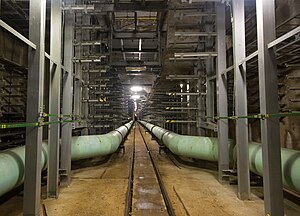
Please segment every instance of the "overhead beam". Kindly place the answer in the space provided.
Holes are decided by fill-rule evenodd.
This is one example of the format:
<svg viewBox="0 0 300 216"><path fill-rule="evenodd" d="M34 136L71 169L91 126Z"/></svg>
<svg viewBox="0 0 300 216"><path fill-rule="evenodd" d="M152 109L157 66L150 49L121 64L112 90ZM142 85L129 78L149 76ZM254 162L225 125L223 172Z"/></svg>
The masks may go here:
<svg viewBox="0 0 300 216"><path fill-rule="evenodd" d="M157 37L157 33L155 32L114 32L113 34L113 38L118 39L141 39L139 38L146 39L156 39Z"/></svg>

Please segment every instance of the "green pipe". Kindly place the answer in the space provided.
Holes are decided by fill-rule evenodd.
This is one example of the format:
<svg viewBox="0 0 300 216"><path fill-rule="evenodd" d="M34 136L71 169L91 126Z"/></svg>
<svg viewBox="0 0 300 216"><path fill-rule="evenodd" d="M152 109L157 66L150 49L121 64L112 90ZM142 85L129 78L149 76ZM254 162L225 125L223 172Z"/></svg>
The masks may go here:
<svg viewBox="0 0 300 216"><path fill-rule="evenodd" d="M218 139L213 137L188 136L180 135L144 121L140 121L141 124L145 126L148 130L168 147L171 152L177 155L182 156L205 160L212 161L218 161ZM284 187L288 188L295 191L300 192L300 153L299 151L283 148L281 150L282 174L282 178ZM262 148L261 143L249 142L249 167L252 172L257 174L263 176ZM229 140L229 153L230 161L233 162L234 160L233 154L235 151L234 146L234 142L231 140Z"/></svg>
<svg viewBox="0 0 300 216"><path fill-rule="evenodd" d="M72 161L89 158L97 156L102 156L110 154L116 151L118 148L120 144L125 137L129 131L133 123L133 121L132 121L104 135L92 135L72 137L72 141L71 154Z"/></svg>
<svg viewBox="0 0 300 216"><path fill-rule="evenodd" d="M283 148L281 148L281 157L282 175L282 179L284 187L288 188L295 191L300 192L300 152L295 150ZM249 167L251 171L259 175L263 176L263 172L262 151L262 147L260 143L251 142L250 144L249 142Z"/></svg>
<svg viewBox="0 0 300 216"><path fill-rule="evenodd" d="M25 154L25 146L20 146L22 147L18 147L6 150L0 153L0 174L1 172L0 180L0 196L1 196L11 190L19 186L23 183L24 179ZM45 170L47 167L47 158L48 154L47 147L47 143L43 141L42 146L42 160L41 162L42 170Z"/></svg>
<svg viewBox="0 0 300 216"><path fill-rule="evenodd" d="M81 159L91 158L91 157L107 155L112 153L116 151L118 147L129 131L134 121L132 121L104 135L94 135L86 136L72 137L71 152L73 161ZM0 154L0 196L4 195L4 194L20 185L24 182L25 154L25 146L21 146L3 151ZM42 145L42 162L41 160L42 170L44 170L47 168L48 155L47 146L47 142L43 142Z"/></svg>

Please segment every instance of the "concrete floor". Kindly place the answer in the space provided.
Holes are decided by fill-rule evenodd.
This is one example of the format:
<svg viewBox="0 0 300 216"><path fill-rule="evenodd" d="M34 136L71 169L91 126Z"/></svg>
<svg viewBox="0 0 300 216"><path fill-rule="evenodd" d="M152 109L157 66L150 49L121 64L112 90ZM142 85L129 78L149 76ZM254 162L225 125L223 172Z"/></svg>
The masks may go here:
<svg viewBox="0 0 300 216"><path fill-rule="evenodd" d="M229 216L248 215L264 215L263 208L263 200L259 197L253 194L252 199L248 201L242 201L237 198L236 186L222 185L217 181L217 173L214 171L192 167L184 166L176 167L164 153L158 155L158 145L147 132L145 137L150 149L153 153L157 162L176 215L198 216L207 215ZM101 164L97 164L97 160L93 160L82 165L91 164L94 166L77 169L73 171L72 182L69 187L62 188L58 199L47 199L43 200L43 215L52 216L87 215L85 216L106 215L113 216L124 215L125 201L126 193L128 182L131 151L131 147L133 136L132 130L125 143L126 151L123 156L122 152L113 155L107 163ZM16 196L0 206L0 215L7 216L11 216L22 215L22 196ZM293 216L300 215L300 207L285 200L285 211L287 216ZM254 188L253 190L258 196L262 188ZM146 215L135 210L135 215ZM144 151L140 148L139 151Z"/></svg>

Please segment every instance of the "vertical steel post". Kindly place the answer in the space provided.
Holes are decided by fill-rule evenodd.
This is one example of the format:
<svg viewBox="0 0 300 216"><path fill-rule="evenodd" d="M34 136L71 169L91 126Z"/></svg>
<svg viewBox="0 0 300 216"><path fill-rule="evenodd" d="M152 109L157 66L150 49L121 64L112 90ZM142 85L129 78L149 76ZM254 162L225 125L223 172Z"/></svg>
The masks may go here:
<svg viewBox="0 0 300 216"><path fill-rule="evenodd" d="M59 121L60 107L60 98L61 60L61 22L62 18L61 11L61 0L51 0L51 13L50 36L50 53L51 59L56 63L50 63L51 66L50 71L50 76L49 91L50 95L49 99L49 114L50 112L49 120L50 122ZM48 169L47 192L48 197L58 198L58 194L59 166L59 148L60 128L60 124L50 124L48 127Z"/></svg>
<svg viewBox="0 0 300 216"><path fill-rule="evenodd" d="M217 60L217 75L216 79L217 83L217 110L218 116L228 116L227 87L227 74L222 75L221 73L226 69L226 39L225 16L225 5L221 3L216 3L216 12L217 16L216 18L217 40L217 51L218 55ZM218 119L218 134L219 144L218 149L219 147L218 162L218 171L219 181L221 182L225 180L223 177L223 170L229 170L229 161L228 138L228 119Z"/></svg>
<svg viewBox="0 0 300 216"><path fill-rule="evenodd" d="M78 116L80 115L81 117L82 94L82 66L81 62L76 62L75 65L75 75L74 80L75 78L74 85L74 114ZM76 29L75 34L75 39L77 42L81 42L82 40L82 33L83 29ZM82 48L81 46L77 46L74 48L75 52L75 57L76 59L80 59L82 55ZM80 13L76 13L75 16L75 21L77 24L78 25L82 25L82 18ZM79 127L79 123L75 123L75 127Z"/></svg>
<svg viewBox="0 0 300 216"><path fill-rule="evenodd" d="M207 116L211 117L214 116L214 82L213 80L209 80L209 77L213 76L212 65L212 59L210 56L207 60L206 58L206 82L207 86L206 105L206 116ZM211 119L208 119L208 121L211 121Z"/></svg>
<svg viewBox="0 0 300 216"><path fill-rule="evenodd" d="M191 135L191 123L189 122L187 122L187 135ZM186 106L188 109L190 106L190 99L191 99L189 95L187 95L186 98L187 103ZM187 93L190 92L190 84L188 81L186 84L186 91ZM188 118L187 119L188 121L192 120L191 117L191 115L190 110L187 110L187 114ZM184 107L183 105L182 107Z"/></svg>
<svg viewBox="0 0 300 216"><path fill-rule="evenodd" d="M213 60L214 59L210 56L205 60L206 74L206 85L207 90L206 101L206 116L210 116L210 117L214 116L214 102L215 94L214 96L215 88L215 82L214 80L210 80L209 78L214 75ZM212 32L213 30L213 26L212 24L214 20L215 19L211 16L207 16L205 20L206 22L205 27L205 31L208 32ZM213 51L214 37L208 35L206 43L205 48L207 52ZM209 13L213 13L213 4L208 2L207 5L207 12ZM207 119L206 121L211 121L211 119Z"/></svg>
<svg viewBox="0 0 300 216"><path fill-rule="evenodd" d="M268 43L269 43L276 39L275 28L275 4L274 0L266 0L262 1L256 0L257 14L257 26L258 48L259 80L260 104L260 110L261 114L268 114L277 113L279 109L278 96L278 88L276 56L274 49L268 49ZM281 158L280 147L280 139L279 120L276 118L267 119L261 119L261 137L262 143L263 165L264 195L265 211L265 215L270 215L275 216L284 215L282 184Z"/></svg>
<svg viewBox="0 0 300 216"><path fill-rule="evenodd" d="M74 13L65 13L64 38L64 69L65 67L63 78L63 94L62 111L63 115L72 115L73 91L73 63L72 61L74 53L73 50L74 25L75 17ZM62 124L61 150L61 163L60 168L63 172L60 177L61 181L61 185L64 186L69 185L71 180L71 147L72 127L72 123L68 122ZM71 0L67 2L71 5L75 1Z"/></svg>
<svg viewBox="0 0 300 216"><path fill-rule="evenodd" d="M80 102L82 98L89 99L89 91L90 89L88 85L86 85L90 83L89 77L89 73L84 73L83 75L81 71L81 73L82 81L84 85L82 87L82 91L80 100ZM87 122L89 113L89 103L83 103L81 112L84 117L85 122L86 122ZM91 18L89 14L82 13L82 21L83 25L90 25L91 23ZM91 33L89 30L88 33L82 34L82 41L86 41L91 40ZM83 57L83 53L85 55L90 52L89 47L83 46L81 46L82 53L81 58ZM85 124L85 126L81 132L81 135L88 135L89 133L86 123ZM82 63L82 66L87 70L91 69L90 68L90 63Z"/></svg>
<svg viewBox="0 0 300 216"><path fill-rule="evenodd" d="M239 67L239 63L245 58L245 23L244 4L244 0L236 0L232 1L233 13L233 36L234 50L233 54L235 67L235 111L237 116L243 116L247 115L247 96L246 73L246 68L245 63ZM245 200L250 198L250 184L248 144L248 119L236 119L236 133L237 155L238 186L238 195L240 199Z"/></svg>
<svg viewBox="0 0 300 216"><path fill-rule="evenodd" d="M29 40L37 45L36 51L29 48L28 55L28 74L27 97L27 115L26 122L39 122L39 115L43 110L43 90L44 74L45 52L44 40L45 36L46 0L30 0L29 7ZM41 163L42 127L27 127L26 130L25 171L23 209L23 215L40 215L40 201L41 179Z"/></svg>
<svg viewBox="0 0 300 216"><path fill-rule="evenodd" d="M197 116L198 120L197 121L198 135L203 136L205 135L205 129L201 127L203 122L203 118L205 114L204 115L205 110L204 105L204 99L202 94L204 93L203 88L204 88L202 83L203 83L203 73L200 69L200 59L197 63L196 70L196 74L199 75L199 78L197 82L197 88L199 91L199 96L197 96Z"/></svg>

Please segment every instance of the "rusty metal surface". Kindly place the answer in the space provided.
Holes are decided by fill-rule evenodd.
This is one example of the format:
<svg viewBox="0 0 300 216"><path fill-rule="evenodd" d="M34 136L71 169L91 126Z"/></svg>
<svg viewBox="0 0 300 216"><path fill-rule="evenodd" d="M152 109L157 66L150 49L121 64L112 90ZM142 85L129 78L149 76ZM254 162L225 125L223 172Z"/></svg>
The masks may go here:
<svg viewBox="0 0 300 216"><path fill-rule="evenodd" d="M133 196L133 202L132 215L168 215L168 214L161 192L160 187L158 183L154 169L151 162L150 157L147 150L141 135L137 127L135 127L136 132L135 143L135 156L134 173Z"/></svg>

